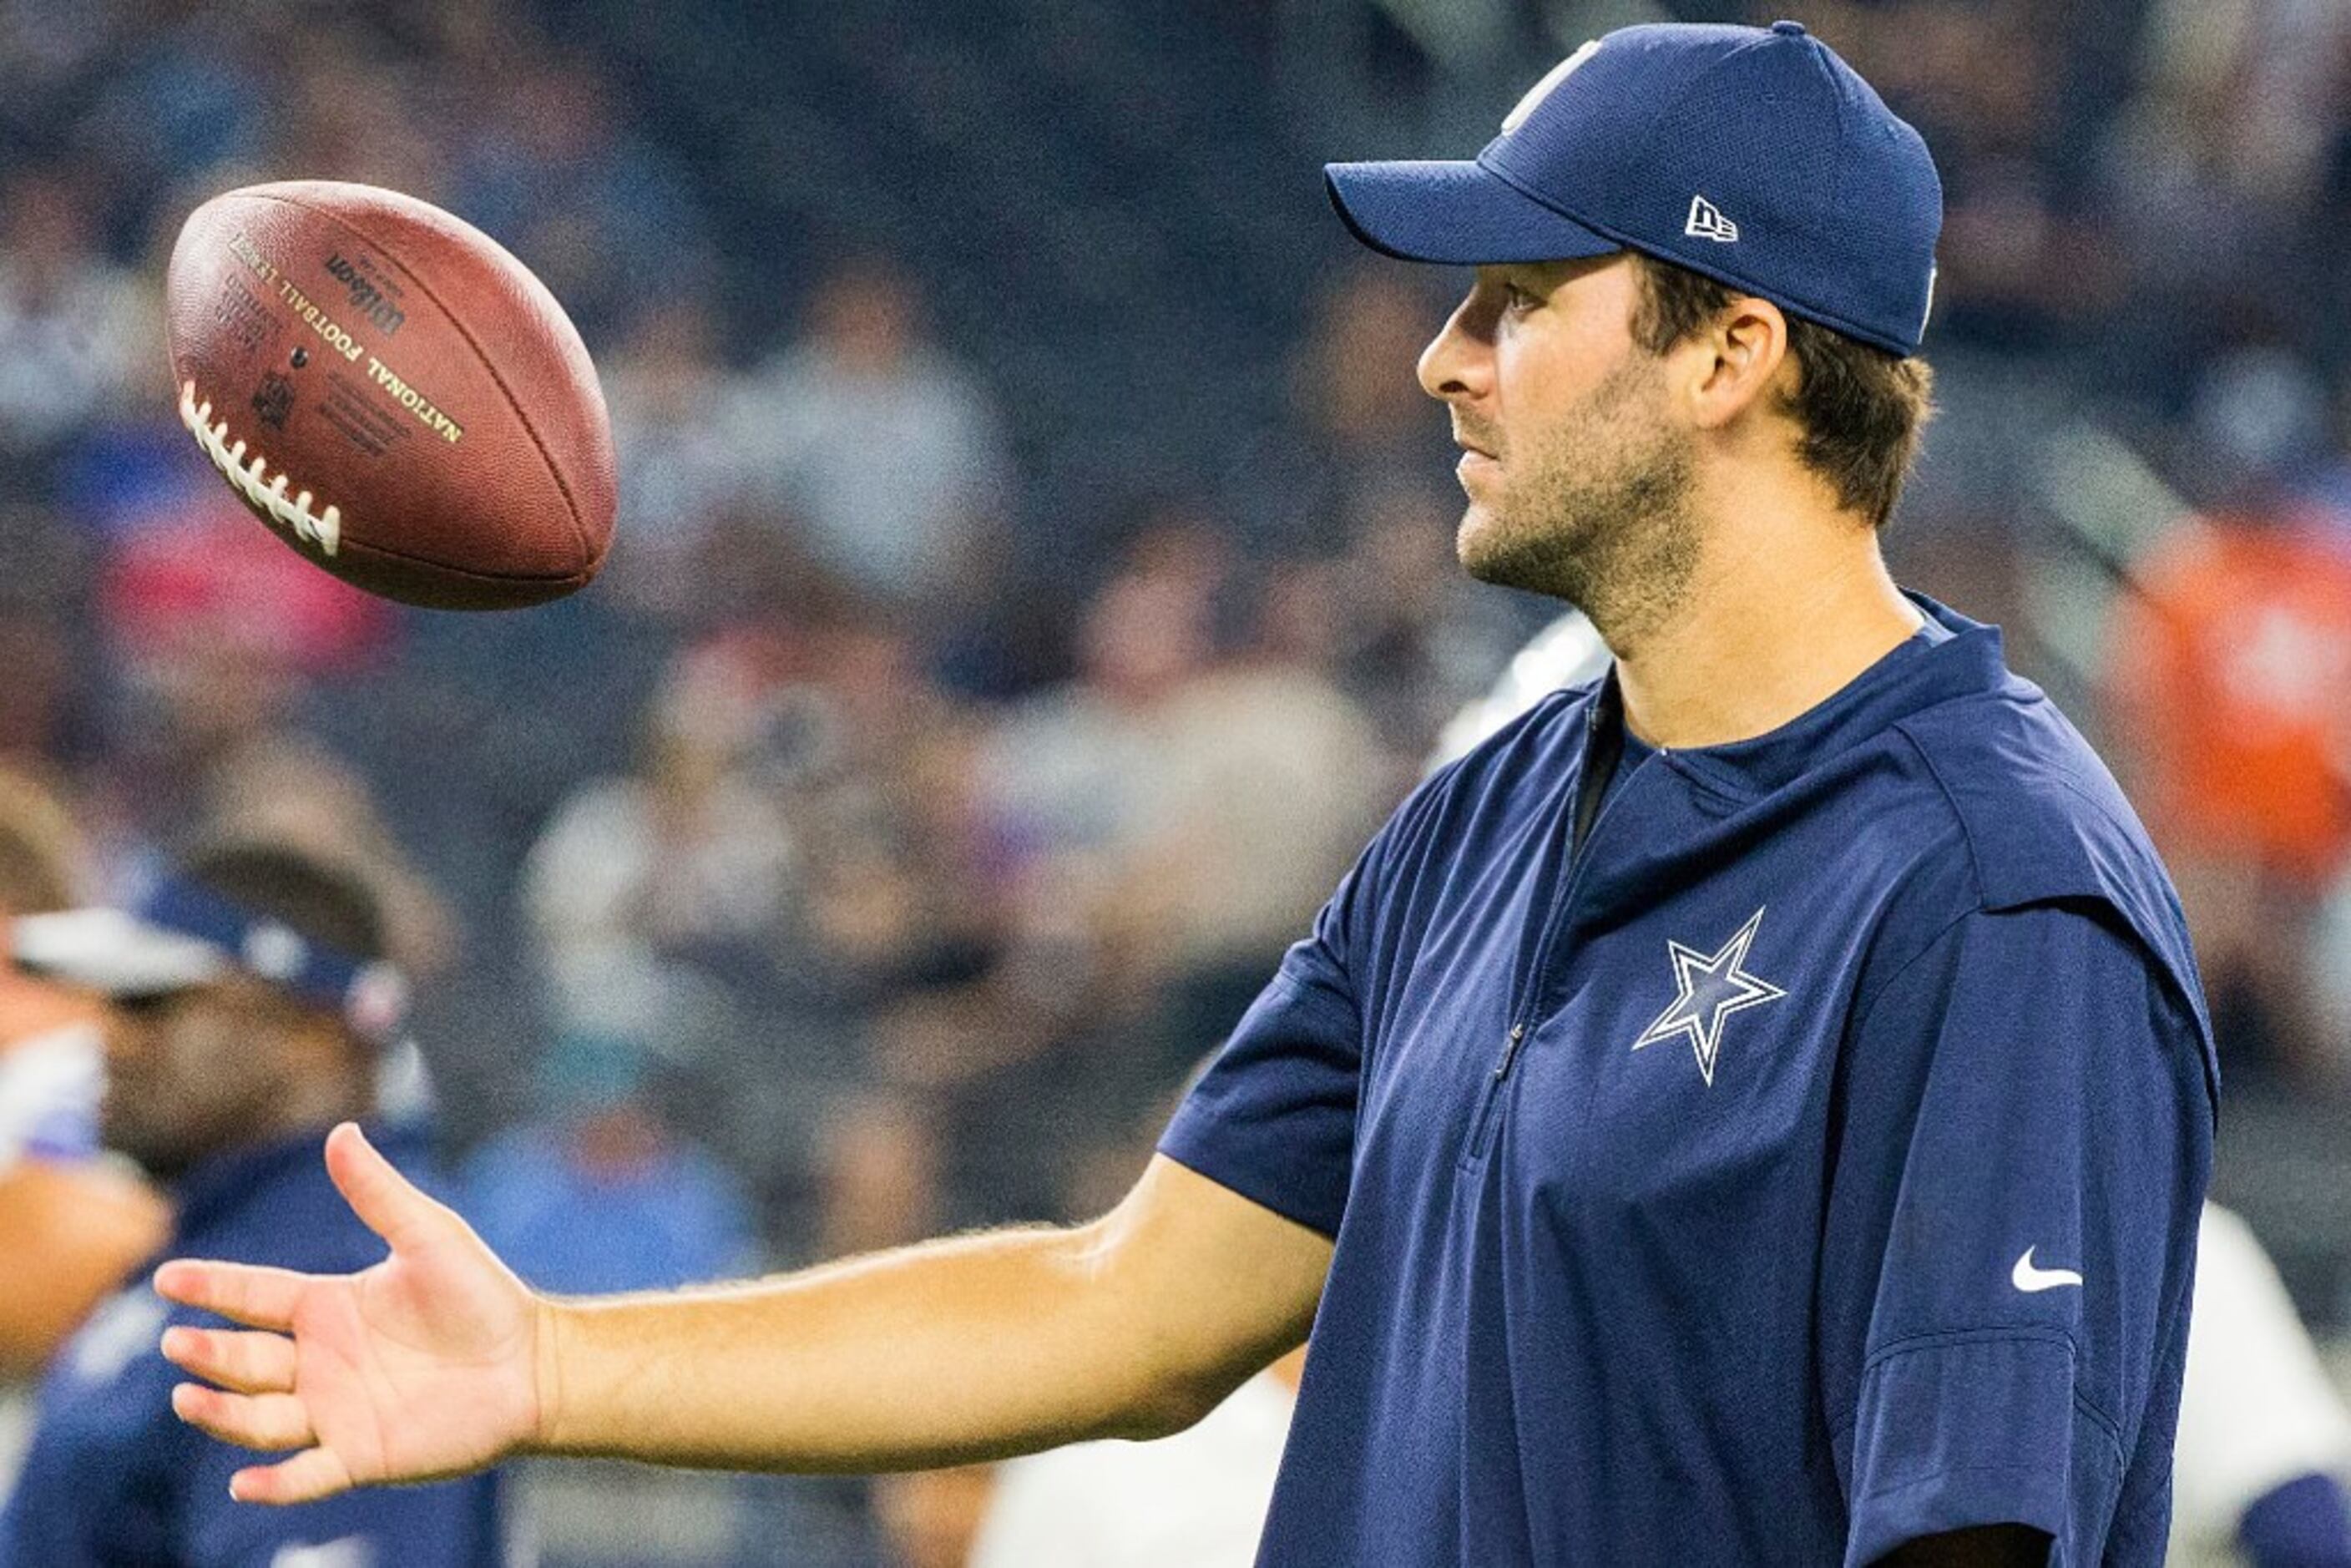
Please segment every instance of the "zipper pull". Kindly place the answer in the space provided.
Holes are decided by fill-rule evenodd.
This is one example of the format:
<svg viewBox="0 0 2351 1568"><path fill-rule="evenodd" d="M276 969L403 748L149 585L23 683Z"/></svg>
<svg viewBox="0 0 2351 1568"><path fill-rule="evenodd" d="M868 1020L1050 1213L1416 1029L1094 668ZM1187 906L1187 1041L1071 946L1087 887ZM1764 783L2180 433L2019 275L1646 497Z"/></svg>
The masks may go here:
<svg viewBox="0 0 2351 1568"><path fill-rule="evenodd" d="M1513 1024L1508 1035L1505 1051L1493 1074L1498 1082L1507 1077L1512 1067L1526 1033L1526 1026L1522 1023Z"/></svg>

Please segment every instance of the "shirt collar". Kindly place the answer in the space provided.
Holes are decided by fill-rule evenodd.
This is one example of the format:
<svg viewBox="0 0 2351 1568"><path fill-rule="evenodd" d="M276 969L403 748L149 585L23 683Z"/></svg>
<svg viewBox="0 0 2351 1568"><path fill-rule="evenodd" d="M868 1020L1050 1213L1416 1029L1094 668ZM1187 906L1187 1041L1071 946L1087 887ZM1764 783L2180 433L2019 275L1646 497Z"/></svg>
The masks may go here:
<svg viewBox="0 0 2351 1568"><path fill-rule="evenodd" d="M1922 594L1904 592L1928 621L1923 632L1906 640L1835 694L1782 726L1758 737L1715 747L1665 751L1661 757L1704 785L1744 800L1777 789L1911 714L1955 698L1994 691L2009 681L1999 628L1971 620Z"/></svg>

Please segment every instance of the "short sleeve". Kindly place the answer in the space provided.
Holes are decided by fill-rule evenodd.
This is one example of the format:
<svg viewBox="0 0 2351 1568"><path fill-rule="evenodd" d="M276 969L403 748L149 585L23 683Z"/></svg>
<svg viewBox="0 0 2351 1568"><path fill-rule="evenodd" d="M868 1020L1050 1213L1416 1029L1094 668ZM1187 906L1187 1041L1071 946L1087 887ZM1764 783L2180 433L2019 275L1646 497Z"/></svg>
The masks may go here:
<svg viewBox="0 0 2351 1568"><path fill-rule="evenodd" d="M1362 1052L1363 1012L1350 969L1351 949L1377 840L1318 915L1312 936L1296 944L1183 1102L1159 1142L1159 1152L1245 1197L1325 1235L1336 1236L1350 1186Z"/></svg>
<svg viewBox="0 0 2351 1568"><path fill-rule="evenodd" d="M1852 1517L1846 1562L1865 1565L1912 1539L1980 1524L2022 1522L2051 1534L2053 1564L2097 1563L2165 1511L2198 1214L2209 1169L2211 1118L2198 1029L2169 975L2107 905L2086 900L1968 914L1943 930L1861 1007L1846 1045L1819 1297L1823 1403Z"/></svg>

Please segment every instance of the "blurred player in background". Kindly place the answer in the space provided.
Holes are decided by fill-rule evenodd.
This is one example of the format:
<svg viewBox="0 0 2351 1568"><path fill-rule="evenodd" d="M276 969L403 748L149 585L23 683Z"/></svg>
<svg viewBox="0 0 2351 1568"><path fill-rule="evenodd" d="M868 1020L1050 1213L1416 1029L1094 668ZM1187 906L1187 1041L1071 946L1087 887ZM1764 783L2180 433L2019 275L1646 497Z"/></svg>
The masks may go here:
<svg viewBox="0 0 2351 1568"><path fill-rule="evenodd" d="M1579 603L1617 655L1608 680L1538 708L1416 793L1383 830L1180 1110L1140 1184L1094 1225L969 1235L729 1290L559 1304L530 1294L454 1214L413 1190L350 1127L327 1141L329 1172L392 1254L348 1277L178 1260L156 1285L259 1332L170 1331L164 1351L214 1385L172 1390L183 1417L245 1447L294 1453L234 1477L240 1498L293 1503L367 1483L456 1474L520 1449L800 1469L917 1469L1185 1427L1314 1333L1259 1563L1284 1565L1744 1562L2152 1564L2161 1558L2196 1215L2208 1175L2214 1092L2208 1023L2168 882L2103 766L2037 690L2008 674L1996 632L1896 589L1876 547L1926 414L1925 330L1941 192L1925 146L1835 55L1791 25L1622 29L1561 63L1511 113L1479 163L1334 165L1332 194L1359 235L1395 253L1478 267L1475 286L1420 361L1423 387L1451 408L1469 502L1456 549L1475 576Z"/></svg>
<svg viewBox="0 0 2351 1568"><path fill-rule="evenodd" d="M2191 1332L2175 1458L2176 1511L2172 1561L2185 1568L2218 1560L2232 1547L2252 1568L2351 1568L2351 1420L2271 1261L2244 1221L2230 1210L2208 1203L2201 1222Z"/></svg>
<svg viewBox="0 0 2351 1568"><path fill-rule="evenodd" d="M1092 1442L1018 1458L999 1467L967 1568L1036 1568L1042 1564L1084 1564L1086 1568L1248 1568L1255 1560L1306 1357L1301 1348L1249 1380L1194 1427L1177 1435L1148 1443Z"/></svg>
<svg viewBox="0 0 2351 1568"><path fill-rule="evenodd" d="M107 1076L99 1124L105 1142L169 1187L177 1211L170 1243L282 1268L347 1269L367 1261L372 1244L324 1181L314 1155L319 1131L341 1120L375 1118L379 1054L396 1039L402 1009L399 977L383 964L382 915L371 893L352 876L292 849L227 842L199 853L150 894L137 914L95 908L24 916L11 926L17 967L111 998L105 1025ZM233 1506L223 1456L169 1416L171 1369L154 1345L165 1324L204 1318L161 1301L141 1279L120 1290L66 1346L43 1385L38 1426L0 1526L0 1563L14 1568L67 1568L75 1564L491 1564L504 1561L498 1478L356 1496L273 1514ZM413 1125L379 1131L402 1165L424 1174L423 1137Z"/></svg>
<svg viewBox="0 0 2351 1568"><path fill-rule="evenodd" d="M1301 1347L1252 1377L1187 1431L1154 1441L1084 1443L1014 1459L995 1469L992 1490L971 1548L967 1568L1037 1568L1046 1564L1109 1568L1247 1568L1256 1558L1307 1354ZM1144 1160L1173 1106L1160 1106L1142 1134L1133 1164Z"/></svg>
<svg viewBox="0 0 2351 1568"><path fill-rule="evenodd" d="M10 1284L0 1295L0 1383L35 1374L87 1312L162 1244L167 1231L162 1202L151 1187L99 1152L96 1123L101 1071L100 1006L87 996L15 968L0 967L0 1256L10 1267ZM5 956L6 921L64 910L81 902L83 851L63 803L22 776L0 772L0 956Z"/></svg>

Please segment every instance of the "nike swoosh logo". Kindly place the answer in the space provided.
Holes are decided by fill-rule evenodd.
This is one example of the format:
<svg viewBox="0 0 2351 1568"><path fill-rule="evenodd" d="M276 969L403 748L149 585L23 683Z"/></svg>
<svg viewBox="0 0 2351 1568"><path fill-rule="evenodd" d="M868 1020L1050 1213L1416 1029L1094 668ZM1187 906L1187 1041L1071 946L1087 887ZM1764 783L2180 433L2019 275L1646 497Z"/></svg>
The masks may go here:
<svg viewBox="0 0 2351 1568"><path fill-rule="evenodd" d="M2081 1287L2084 1282L2082 1274L2074 1270L2063 1269L2043 1269L2035 1267L2032 1260L2034 1247L2029 1249L2018 1259L2011 1272L2011 1283L2021 1292L2034 1293L2065 1286Z"/></svg>

